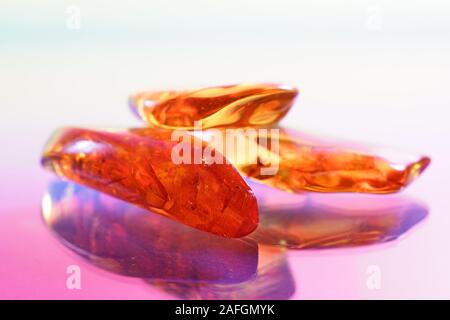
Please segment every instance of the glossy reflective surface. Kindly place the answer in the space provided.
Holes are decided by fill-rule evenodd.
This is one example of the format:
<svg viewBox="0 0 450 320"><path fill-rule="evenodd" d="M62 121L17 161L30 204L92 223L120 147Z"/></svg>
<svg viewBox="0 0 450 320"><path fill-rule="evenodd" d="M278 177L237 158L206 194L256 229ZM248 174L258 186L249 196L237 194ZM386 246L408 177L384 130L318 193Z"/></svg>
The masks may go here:
<svg viewBox="0 0 450 320"><path fill-rule="evenodd" d="M149 281L149 284L182 299L232 299L236 300L243 299L259 299L263 300L270 299L275 299L280 300L289 299L295 293L295 282L291 273L287 260L286 252L284 250L265 246L259 246L259 257L257 274L247 281L237 284L222 285L218 284L181 283L158 281Z"/></svg>
<svg viewBox="0 0 450 320"><path fill-rule="evenodd" d="M262 243L294 249L319 249L353 247L377 244L394 240L402 236L409 230L428 216L428 208L423 204L415 200L400 196L343 195L317 194L308 193L290 201L282 194L273 195L277 200L271 199L269 195L264 196L259 193L260 211L260 223L256 231L247 237Z"/></svg>
<svg viewBox="0 0 450 320"><path fill-rule="evenodd" d="M188 227L94 190L74 183L57 180L52 183L42 200L42 215L46 224L64 245L94 265L109 272L126 276L142 278L153 288L183 299L288 299L294 295L296 286L289 264L286 248L297 249L316 249L353 247L390 241L399 237L427 215L426 207L410 200L393 197L386 202L378 203L374 197L353 195L349 197L311 194L296 197L296 203L289 203L291 199L280 197L254 185L260 202L261 212L261 223L255 232L243 239L229 239L217 236Z"/></svg>
<svg viewBox="0 0 450 320"><path fill-rule="evenodd" d="M2 3L0 79L3 84L1 94L0 143L2 150L0 173L3 183L0 189L0 298L30 299L172 299L177 297L149 285L140 279L115 274L96 267L61 244L42 221L40 210L42 197L54 175L41 169L39 159L43 144L55 128L62 125L103 126L144 126L128 111L127 96L136 90L167 88L181 89L247 81L275 81L294 84L301 89L298 106L293 107L282 121L282 125L298 130L389 146L429 155L434 161L420 178L404 190L405 196L423 201L429 208L429 215L402 239L367 247L288 251L286 258L296 289L291 299L391 299L450 298L450 257L448 250L450 223L450 202L448 198L450 151L447 146L450 134L449 118L450 46L448 42L450 3L437 0L414 2L404 0L366 3L355 1L275 1L272 8L247 0L236 2L175 1L169 10L165 2L144 2L131 6L126 1L109 6L105 16L105 3L97 1L81 2L81 30L67 30L64 23L65 11L60 1L45 2L17 0ZM81 290L67 290L67 267L76 264L81 268ZM381 269L381 288L375 291L366 285L371 265ZM379 29L371 28L373 10L380 13ZM291 195L284 205L299 202L298 195ZM271 190L269 194L275 199L282 195Z"/></svg>
<svg viewBox="0 0 450 320"><path fill-rule="evenodd" d="M218 283L234 283L248 280L255 274L258 263L258 246L253 240L227 239L194 229L96 191L73 183L58 181L51 185L43 200L43 217L45 222L63 243L95 265L112 272L134 277L183 281Z"/></svg>

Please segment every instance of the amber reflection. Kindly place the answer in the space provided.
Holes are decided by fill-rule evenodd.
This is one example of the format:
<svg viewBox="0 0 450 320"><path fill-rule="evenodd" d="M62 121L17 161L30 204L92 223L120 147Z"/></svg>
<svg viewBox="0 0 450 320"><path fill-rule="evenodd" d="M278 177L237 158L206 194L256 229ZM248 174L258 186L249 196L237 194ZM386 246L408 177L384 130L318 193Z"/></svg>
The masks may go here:
<svg viewBox="0 0 450 320"><path fill-rule="evenodd" d="M393 195L386 196L341 194L337 195L308 193L296 196L286 195L281 192L275 193L271 190L259 189L257 193L260 209L260 223L256 231L248 237L263 244L274 245L296 249L317 249L360 246L369 245L391 241L400 237L427 216L428 210L426 206L410 198ZM259 188L252 184L252 188Z"/></svg>
<svg viewBox="0 0 450 320"><path fill-rule="evenodd" d="M247 300L288 299L294 294L295 290L294 280L290 271L286 257L286 253L285 249L266 246L260 246L258 268L257 274L252 278L244 282L236 284L219 284L197 283L182 283L162 281L148 281L151 285L182 299L219 299L229 299L236 300L243 299Z"/></svg>
<svg viewBox="0 0 450 320"><path fill-rule="evenodd" d="M256 272L258 261L258 246L253 240L228 239L197 230L93 190L76 184L57 180L50 187L43 201L43 216L46 223L65 245L99 267L117 273L135 277L180 281L219 283L238 283L250 279Z"/></svg>

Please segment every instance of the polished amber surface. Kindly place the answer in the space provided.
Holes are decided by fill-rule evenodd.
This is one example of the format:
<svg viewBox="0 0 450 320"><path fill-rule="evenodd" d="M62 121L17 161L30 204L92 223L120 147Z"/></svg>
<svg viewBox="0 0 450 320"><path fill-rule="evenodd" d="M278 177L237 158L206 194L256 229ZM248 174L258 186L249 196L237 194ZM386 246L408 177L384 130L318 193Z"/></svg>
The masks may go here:
<svg viewBox="0 0 450 320"><path fill-rule="evenodd" d="M60 175L146 209L154 211L195 228L228 237L242 237L253 231L258 224L258 212L256 200L250 188L235 169L229 164L175 164L171 157L171 150L179 141L171 141L171 132L166 130L150 128L122 131L102 131L74 128L66 128L56 133L45 149L42 160L43 165ZM194 142L186 146L195 154L197 148L204 149L205 145L200 142L199 147Z"/></svg>
<svg viewBox="0 0 450 320"><path fill-rule="evenodd" d="M194 121L201 121L202 128L224 127L262 126L274 124L284 117L292 105L298 93L295 88L276 84L241 84L228 86L214 87L188 91L151 91L138 93L130 97L130 104L133 110L143 119L152 125L169 128L179 128L194 129Z"/></svg>
<svg viewBox="0 0 450 320"><path fill-rule="evenodd" d="M264 137L259 136L261 131L257 131L257 135L248 135L244 132L240 133L250 143L258 144L258 159L254 161L253 154L244 151L238 152L238 157L228 156L228 149L224 153L240 172L257 181L282 190L297 193L305 191L326 192L354 192L384 194L397 192L404 188L416 179L430 163L430 158L423 156L414 156L389 152L385 150L368 148L337 141L320 140L294 130L280 129L275 140L278 143L273 143L270 129ZM272 174L262 174L262 169L266 167L273 167L275 162L279 168Z"/></svg>

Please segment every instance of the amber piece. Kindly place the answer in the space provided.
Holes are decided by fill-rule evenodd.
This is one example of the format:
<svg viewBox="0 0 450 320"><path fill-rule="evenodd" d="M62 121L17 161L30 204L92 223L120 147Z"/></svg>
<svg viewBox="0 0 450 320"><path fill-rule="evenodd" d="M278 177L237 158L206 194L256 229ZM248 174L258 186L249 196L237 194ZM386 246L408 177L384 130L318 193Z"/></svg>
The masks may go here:
<svg viewBox="0 0 450 320"><path fill-rule="evenodd" d="M245 282L253 277L256 272L258 263L258 246L254 241L247 239L229 239L194 229L97 191L74 183L59 180L52 183L43 198L42 205L42 213L46 224L57 236L62 243L94 265L111 272L129 276L156 280L192 282L204 282L218 284L232 284Z"/></svg>
<svg viewBox="0 0 450 320"><path fill-rule="evenodd" d="M381 201L378 195L346 194L330 194L308 193L302 196L295 196L279 191L263 190L255 184L253 187L257 196L260 209L260 221L257 229L248 237L260 243L285 247L292 249L322 249L352 247L372 245L393 241L400 238L427 217L428 211L427 207L416 200L396 195L385 195Z"/></svg>
<svg viewBox="0 0 450 320"><path fill-rule="evenodd" d="M194 164L175 164L171 157L171 150L180 143L187 144L186 148L194 154L205 149L205 144L190 143L181 137L182 141L171 141L171 131L156 128L134 129L126 131L98 131L85 129L69 128L57 132L44 151L42 162L44 166L51 169L59 175L149 210L154 211L195 228L228 237L242 237L253 231L257 227L258 215L256 200L250 188L235 169L229 164Z"/></svg>
<svg viewBox="0 0 450 320"><path fill-rule="evenodd" d="M196 121L200 121L202 128L224 127L260 126L274 124L284 117L292 105L298 93L296 89L288 86L273 84L240 84L228 86L214 87L188 91L150 91L138 93L130 97L130 105L137 115L150 124L158 127L193 129Z"/></svg>
<svg viewBox="0 0 450 320"><path fill-rule="evenodd" d="M220 139L221 152L226 155L227 159L244 175L264 184L287 191L297 193L305 191L326 192L355 192L381 194L393 193L399 191L411 183L423 172L430 162L429 157L389 153L380 149L371 150L365 147L350 144L337 141L325 141L291 130L276 128L257 130L248 128L244 130L233 130L233 135L242 141L239 145L244 149L235 151L226 145L226 140ZM216 134L214 138L203 135L204 140L218 147L213 140L219 141ZM227 133L223 133L220 137L226 137ZM256 152L248 152L249 149Z"/></svg>

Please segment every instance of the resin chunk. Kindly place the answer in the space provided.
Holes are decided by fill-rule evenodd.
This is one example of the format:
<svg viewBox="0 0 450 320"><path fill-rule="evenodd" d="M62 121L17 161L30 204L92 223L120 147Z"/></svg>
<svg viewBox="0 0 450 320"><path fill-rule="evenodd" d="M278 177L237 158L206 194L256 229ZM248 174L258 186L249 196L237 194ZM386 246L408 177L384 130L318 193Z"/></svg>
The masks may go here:
<svg viewBox="0 0 450 320"><path fill-rule="evenodd" d="M133 129L126 131L101 131L73 128L67 128L56 133L45 149L42 160L43 165L59 175L149 210L156 212L195 228L227 237L241 237L247 235L256 228L258 220L258 212L256 200L250 188L231 164L194 164L176 164L171 157L172 149L180 143L187 144L186 149L195 154L205 148L205 144L196 140L192 143L186 140L172 141L170 131L155 128Z"/></svg>
<svg viewBox="0 0 450 320"><path fill-rule="evenodd" d="M337 141L325 141L291 130L277 128L265 129L258 129L248 128L244 130L232 130L233 137L241 142L234 143L242 148L237 151L227 143L230 139L228 134L217 130L209 134L203 134L201 138L220 149L221 153L244 175L264 184L287 191L296 193L305 191L326 192L355 192L385 194L399 191L411 183L423 172L430 162L430 158L423 156L413 156L378 150L372 151L365 147L352 145Z"/></svg>
<svg viewBox="0 0 450 320"><path fill-rule="evenodd" d="M260 126L274 124L284 117L292 105L298 93L296 88L273 84L240 84L230 86L214 87L188 91L151 91L138 93L130 97L130 105L137 115L150 124L158 127L193 129L195 121L200 121L203 128L224 127Z"/></svg>
<svg viewBox="0 0 450 320"><path fill-rule="evenodd" d="M155 280L201 282L220 284L231 284L240 283L253 277L256 272L258 263L258 246L254 241L247 239L228 239L194 229L97 191L71 182L55 181L49 187L43 198L42 214L47 225L65 245L98 267L118 274Z"/></svg>

